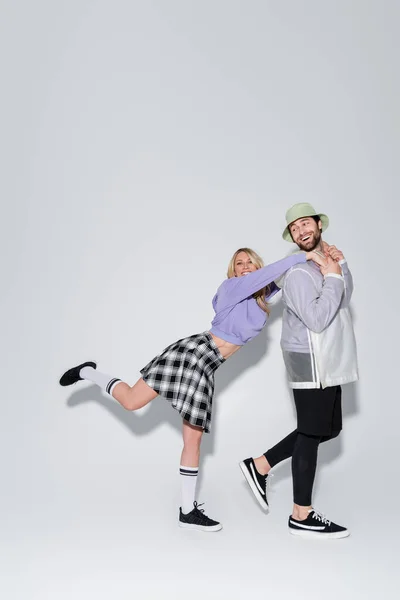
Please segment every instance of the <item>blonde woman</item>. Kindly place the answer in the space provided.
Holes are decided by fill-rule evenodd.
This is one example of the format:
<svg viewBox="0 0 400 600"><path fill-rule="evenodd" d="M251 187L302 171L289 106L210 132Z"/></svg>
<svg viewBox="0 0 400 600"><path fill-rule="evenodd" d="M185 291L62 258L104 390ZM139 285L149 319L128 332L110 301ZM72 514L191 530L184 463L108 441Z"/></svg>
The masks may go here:
<svg viewBox="0 0 400 600"><path fill-rule="evenodd" d="M182 505L179 511L179 526L206 531L219 531L222 527L220 523L209 518L196 502L196 487L202 435L210 431L215 370L241 347L255 337L265 326L269 310L267 302L278 289L272 282L294 265L311 260L321 265L325 260L313 252L302 252L263 267L263 260L250 248L239 248L233 256L228 266L228 277L218 289L213 299L213 307L216 313L210 330L180 340L167 347L161 354L153 359L140 371L142 376L132 387L118 379L98 371L96 363L86 362L68 370L60 379L61 386L69 386L80 380L88 380L98 385L122 405L125 409L133 411L142 408L159 395L166 398L183 418L183 447L180 470L182 490Z"/></svg>

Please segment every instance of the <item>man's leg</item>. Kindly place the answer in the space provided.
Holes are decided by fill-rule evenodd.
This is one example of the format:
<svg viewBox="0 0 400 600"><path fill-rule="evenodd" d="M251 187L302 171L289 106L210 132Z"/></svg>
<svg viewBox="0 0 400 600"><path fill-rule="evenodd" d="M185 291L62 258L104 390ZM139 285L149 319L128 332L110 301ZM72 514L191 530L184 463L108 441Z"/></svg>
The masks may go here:
<svg viewBox="0 0 400 600"><path fill-rule="evenodd" d="M309 436L298 432L292 458L293 496L294 500L294 504L292 516L298 520L306 519L312 507L312 492L315 476L317 462L318 448L321 438L317 436Z"/></svg>
<svg viewBox="0 0 400 600"><path fill-rule="evenodd" d="M298 434L297 430L295 430L259 457L253 459L258 472L263 475L267 475L272 468L284 460L293 456L295 446ZM320 443L328 441L338 436L341 431L335 431L330 435L320 437Z"/></svg>
<svg viewBox="0 0 400 600"><path fill-rule="evenodd" d="M267 475L272 467L292 456L297 437L297 430L294 430L277 444L268 450L262 455L254 459L254 461L257 471L263 475Z"/></svg>
<svg viewBox="0 0 400 600"><path fill-rule="evenodd" d="M293 390L297 412L298 428L302 427L301 432L309 433L313 436L318 438L318 443L327 441L339 435L341 428L341 405L340 386L336 388L327 388L326 390L312 389ZM267 493L266 489L268 474L273 467L284 460L293 456L299 433L299 429L296 429L262 455L256 458L247 458L239 464L251 489L259 503L264 509L268 508ZM315 444L300 444L300 452L304 450L311 459L310 465L313 461L312 455L315 451L310 448ZM315 475L315 468L312 482Z"/></svg>
<svg viewBox="0 0 400 600"><path fill-rule="evenodd" d="M274 465L291 456L297 436L297 431L295 430L275 446L263 455L255 459L248 458L240 462L239 465L245 478L249 485L251 490L259 503L264 510L268 510L267 487L267 480L269 471Z"/></svg>
<svg viewBox="0 0 400 600"><path fill-rule="evenodd" d="M257 500L264 509L268 509L267 490L267 480L270 470L276 465L286 459L292 457L295 449L299 434L296 429L277 444L262 455L254 459L249 458L241 462L240 466L247 481ZM331 435L320 438L320 442L324 442L337 436L340 432L335 432Z"/></svg>
<svg viewBox="0 0 400 600"><path fill-rule="evenodd" d="M350 535L347 529L334 523L312 508L312 492L316 469L319 443L337 436L341 428L340 388L332 387L333 388L302 390L294 390L298 424L298 433L293 452L292 465L294 505L292 514L289 518L289 530L291 534L305 537L324 538L340 538Z"/></svg>

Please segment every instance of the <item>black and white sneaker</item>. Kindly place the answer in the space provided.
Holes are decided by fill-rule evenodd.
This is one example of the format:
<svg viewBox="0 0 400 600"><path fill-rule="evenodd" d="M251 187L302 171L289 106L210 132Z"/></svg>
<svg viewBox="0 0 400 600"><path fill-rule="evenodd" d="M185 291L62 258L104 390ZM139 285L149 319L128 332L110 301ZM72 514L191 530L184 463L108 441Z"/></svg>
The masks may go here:
<svg viewBox="0 0 400 600"><path fill-rule="evenodd" d="M68 386L73 384L82 379L80 376L80 372L82 368L87 367L91 367L96 370L97 366L95 362L86 362L70 369L63 374L59 381L61 386Z"/></svg>
<svg viewBox="0 0 400 600"><path fill-rule="evenodd" d="M310 510L307 519L299 521L290 516L289 519L289 531L291 534L308 538L318 539L337 539L346 537L350 535L349 529L338 525L329 520L322 514L314 510Z"/></svg>
<svg viewBox="0 0 400 600"><path fill-rule="evenodd" d="M268 475L261 475L257 470L253 458L249 458L239 463L239 464L244 476L250 487L253 493L260 505L264 510L268 510L269 507L267 497L267 481Z"/></svg>
<svg viewBox="0 0 400 600"><path fill-rule="evenodd" d="M218 522L209 518L208 516L204 514L204 509L199 509L200 505L195 501L193 510L187 514L183 514L180 507L179 522L179 526L184 528L197 530L209 532L214 532L218 531L222 529L222 525Z"/></svg>

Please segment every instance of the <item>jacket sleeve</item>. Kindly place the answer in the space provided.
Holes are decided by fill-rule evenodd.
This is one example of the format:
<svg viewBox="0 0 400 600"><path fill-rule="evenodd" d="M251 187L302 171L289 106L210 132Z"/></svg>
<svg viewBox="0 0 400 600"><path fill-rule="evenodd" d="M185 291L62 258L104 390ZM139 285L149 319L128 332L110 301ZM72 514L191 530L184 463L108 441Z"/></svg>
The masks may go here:
<svg viewBox="0 0 400 600"><path fill-rule="evenodd" d="M348 305L351 299L354 287L352 275L349 269L346 259L343 260L339 262L339 263L342 269L343 277L344 277L345 285L346 293L345 291L346 299L346 305Z"/></svg>
<svg viewBox="0 0 400 600"><path fill-rule="evenodd" d="M344 278L339 275L330 274L326 276L321 291L318 290L313 279L311 274L306 270L302 268L293 270L286 275L284 286L284 292L285 302L290 310L300 319L307 328L316 333L322 332L331 322L339 309L342 299L344 288Z"/></svg>
<svg viewBox="0 0 400 600"><path fill-rule="evenodd" d="M296 264L306 263L306 254L302 252L290 256L241 277L233 277L224 281L217 292L218 298L218 309L220 310L237 304L243 300L251 296L256 292L271 283ZM215 307L214 300L213 304L215 309Z"/></svg>

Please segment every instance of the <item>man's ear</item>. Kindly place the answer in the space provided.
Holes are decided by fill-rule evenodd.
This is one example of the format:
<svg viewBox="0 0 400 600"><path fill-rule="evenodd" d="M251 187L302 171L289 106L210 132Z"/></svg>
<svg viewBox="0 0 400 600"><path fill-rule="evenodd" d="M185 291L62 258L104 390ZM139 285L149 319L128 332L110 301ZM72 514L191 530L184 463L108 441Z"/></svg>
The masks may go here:
<svg viewBox="0 0 400 600"><path fill-rule="evenodd" d="M321 233L322 231L322 222L320 219L318 222L318 227L320 231Z"/></svg>

